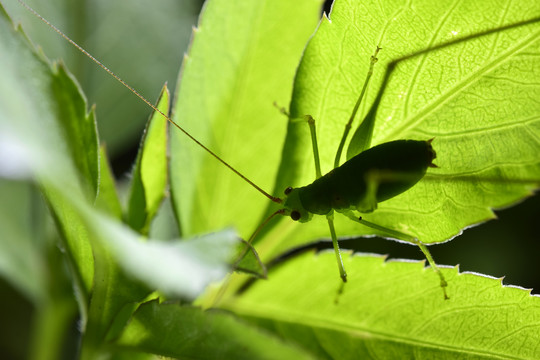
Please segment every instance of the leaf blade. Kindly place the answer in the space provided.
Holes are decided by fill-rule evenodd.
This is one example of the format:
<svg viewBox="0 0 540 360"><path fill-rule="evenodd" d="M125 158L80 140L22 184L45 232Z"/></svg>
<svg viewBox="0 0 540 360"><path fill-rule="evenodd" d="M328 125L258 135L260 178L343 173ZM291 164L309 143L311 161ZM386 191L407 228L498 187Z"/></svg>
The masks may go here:
<svg viewBox="0 0 540 360"><path fill-rule="evenodd" d="M152 301L141 306L119 339L118 344L123 347L130 347L147 352L173 357L256 359L303 359L312 358L306 353L272 335L251 327L228 313L219 311L203 311L197 308L182 306L175 304L162 304ZM163 331L163 325L167 330L161 335L155 336ZM212 343L216 346L207 346Z"/></svg>
<svg viewBox="0 0 540 360"><path fill-rule="evenodd" d="M143 234L147 234L151 223L165 195L168 177L167 160L167 122L160 113L153 112L147 124L141 143L132 175L132 179L128 203L127 222L133 229ZM169 92L166 86L164 86L157 102L156 107L164 114L169 114Z"/></svg>
<svg viewBox="0 0 540 360"><path fill-rule="evenodd" d="M280 147L285 131L286 118L272 104L285 105L289 98L295 67L307 39L316 25L320 4L319 0L287 1L265 1L243 4L216 0L207 3L202 13L198 27L194 30L191 48L184 61L175 110L175 120L199 140L266 191L273 186ZM246 239L263 215L268 200L185 137L174 129L171 136L171 192L182 232L189 234L234 225Z"/></svg>
<svg viewBox="0 0 540 360"><path fill-rule="evenodd" d="M494 218L492 209L510 205L531 194L540 179L540 146L537 122L539 109L535 101L540 91L534 75L540 70L537 54L540 46L538 38L540 10L535 2L525 2L523 10L508 1L503 8L487 2L471 4L447 4L442 7L431 1L416 1L409 6L397 2L386 2L384 9L375 2L340 1L335 4L330 21L323 21L308 45L297 74L291 107L292 118L311 113L317 122L323 172L330 170L334 153L369 66L369 57L378 45L382 47L365 103L361 105L359 118L368 113L377 96L381 95L376 115L376 127L373 140L374 145L399 138L425 140L435 137L433 144L438 155L436 162L440 167L429 172L430 176L405 193L380 204L378 210L364 216L366 220L415 236L425 243L437 243L451 239L467 227ZM300 125L290 123L279 175L277 188L288 186L303 186L313 181L313 162L307 130ZM260 245L262 256L275 255L287 249L328 235L327 225L322 221L305 225L289 224L283 220ZM369 234L388 235L369 230L336 216L338 236L356 236ZM466 86L459 87L460 78L467 84L478 84L475 93L483 92L487 94L482 106L476 106L481 96L468 97ZM522 129L496 133L493 141L481 134L482 129L496 128L502 124ZM386 68L391 62L402 58L386 84L381 94L376 93L383 83ZM485 181L468 183L458 177L469 174L484 177ZM451 136L452 129L459 129L464 134L479 130L476 137ZM428 48L471 35L466 41L458 41L433 51ZM499 79L496 91L482 77ZM488 22L481 21L486 13L494 14ZM449 101L458 98L468 102L460 104ZM459 111L465 112L471 110L468 117L460 116ZM485 166L493 166L492 171L481 172ZM521 82L510 82L509 78L517 78L517 73ZM531 179L532 183L522 183L519 179ZM505 106L515 101L510 112ZM507 64L516 64L511 72ZM491 93L499 93L498 97L487 96ZM516 90L524 80L521 91Z"/></svg>
<svg viewBox="0 0 540 360"><path fill-rule="evenodd" d="M385 261L384 257L358 254L345 256L345 264L352 274L336 305L334 301L340 280L329 275L336 272L334 254L328 251L319 254L307 253L270 271L271 281L256 283L239 297L230 301L225 307L256 324L296 342L305 348L315 349L313 342L319 347L318 354L335 358L393 358L397 357L438 358L468 356L475 358L505 357L534 358L538 356L538 327L540 323L540 298L521 288L501 286L501 280L472 273L459 273L457 267L442 269L449 282L450 300L444 300L435 275L430 268L424 268L424 262Z"/></svg>

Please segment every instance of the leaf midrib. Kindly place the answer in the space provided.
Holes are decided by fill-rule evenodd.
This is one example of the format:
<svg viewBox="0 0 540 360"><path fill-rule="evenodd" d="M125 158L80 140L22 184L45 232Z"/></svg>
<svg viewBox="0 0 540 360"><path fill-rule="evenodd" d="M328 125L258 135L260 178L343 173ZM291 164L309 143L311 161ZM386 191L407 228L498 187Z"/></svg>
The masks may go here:
<svg viewBox="0 0 540 360"><path fill-rule="evenodd" d="M435 349L448 352L493 358L502 359L527 359L524 357L513 357L508 354L502 354L497 352L476 350L463 347L437 343L432 341L419 340L412 337L405 337L373 330L366 327L362 327L358 326L352 327L350 323L345 323L331 322L326 319L320 321L293 313L278 312L274 311L271 321L295 325L299 325L312 328L314 332L318 329L329 330L350 334L357 338L372 339L380 339L387 342L413 345L414 347L426 349ZM268 309L259 308L260 311L252 307L246 312L247 307L239 307L235 309L234 305L230 310L241 316L254 318L267 319ZM347 326L348 331L344 331L344 326Z"/></svg>

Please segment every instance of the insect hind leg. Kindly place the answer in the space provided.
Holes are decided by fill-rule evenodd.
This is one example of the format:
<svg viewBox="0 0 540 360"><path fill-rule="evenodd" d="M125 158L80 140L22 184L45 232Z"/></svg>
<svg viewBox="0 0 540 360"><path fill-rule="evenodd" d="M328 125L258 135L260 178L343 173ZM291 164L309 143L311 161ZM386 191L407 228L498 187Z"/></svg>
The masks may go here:
<svg viewBox="0 0 540 360"><path fill-rule="evenodd" d="M350 219L363 225L380 231L389 235L393 238L411 243L418 246L422 252L423 252L431 267L440 278L440 285L443 291L444 299L447 300L449 299L446 289L448 284L444 276L435 262L426 244L414 237L398 231L381 226L363 219L362 217L358 217L351 211L347 211L342 213L350 218Z"/></svg>
<svg viewBox="0 0 540 360"><path fill-rule="evenodd" d="M378 60L377 55L382 48L377 45L375 52L371 57L368 71L361 91L348 121L345 126L344 131L337 150L334 162L334 168L339 167L343 149L351 128L353 122L355 118L366 91L374 70L374 67ZM371 140L373 131L373 123L374 117L365 116L366 117L359 126L359 127L363 126L362 130L366 129L368 131L361 131L366 133L361 144L356 145L356 153L359 153L369 148L371 144ZM363 124L369 122L371 124Z"/></svg>

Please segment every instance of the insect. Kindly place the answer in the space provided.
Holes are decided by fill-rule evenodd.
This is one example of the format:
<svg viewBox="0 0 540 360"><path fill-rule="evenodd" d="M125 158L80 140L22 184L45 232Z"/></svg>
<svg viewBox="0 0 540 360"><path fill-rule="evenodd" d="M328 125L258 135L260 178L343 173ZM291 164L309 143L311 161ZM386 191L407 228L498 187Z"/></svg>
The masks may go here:
<svg viewBox="0 0 540 360"><path fill-rule="evenodd" d="M427 141L407 140L400 140L384 143L366 150L370 146L371 134L367 135L367 141L360 146L359 153L340 166L340 159L343 147L347 137L350 124L356 116L356 112L363 98L375 64L378 60L377 56L381 48L377 46L375 52L371 57L370 66L362 89L345 130L336 154L334 170L322 176L318 150L315 120L309 114L305 118L310 128L316 175L316 180L308 185L296 188L288 187L285 191L285 199L274 198L273 201L284 206L267 218L248 240L250 244L258 232L271 218L278 214L290 216L293 221L306 222L310 221L314 215L322 215L326 216L341 279L344 283L348 280L342 259L334 224L334 212L342 213L353 221L381 231L390 236L418 245L439 277L445 300L449 298L446 291L447 282L435 263L427 247L419 240L411 236L370 222L355 214L353 210L365 213L374 212L379 203L394 197L408 190L423 178L428 167L437 167L433 162L437 155L431 145L432 139Z"/></svg>
<svg viewBox="0 0 540 360"><path fill-rule="evenodd" d="M378 192L385 193L381 190L387 185L394 183L407 183L401 186L404 192L416 182L410 180L411 174L414 179L422 176L426 169L414 170L406 169L405 174L393 171L389 175L383 174L377 174L377 171L373 172L366 168L344 167L338 167L334 173L337 173L340 179L350 176L361 178L372 177L366 183L365 187L362 192L363 196L357 195L353 196L352 192L348 191L338 199L334 198L330 200L331 204L325 211L317 209L318 201L322 199L317 196L312 196L315 200L316 204L311 204L307 207L301 199L302 208L298 208L294 200L305 198L307 193L314 194L317 187L324 188L330 181L330 176L326 176L322 177L320 167L317 160L315 162L318 169L317 176L322 180L316 180L314 183L303 188L297 188L289 191L286 199L280 199L268 194L241 174L233 167L217 156L207 148L202 146L226 166L263 193L274 202L285 204L286 209L276 214L286 214L301 221L308 218L302 215L302 210L322 215L327 215L328 222L336 250L336 256L339 257L339 248L337 245L337 238L335 234L332 216L332 210L344 210L347 206L341 207L342 198L346 198L346 200L357 201L354 207L349 203L349 211L351 206L357 210L369 211L374 209L376 204L380 201ZM390 228L383 227L378 228L384 232L407 241L414 241L400 232L393 232ZM364 155L364 158L370 156L368 159L375 159L379 157L385 148L379 148L375 147L371 155ZM356 217L353 220L357 221L369 226L378 227L378 225ZM429 142L424 141L416 144L423 144L428 154L431 153ZM345 271L342 265L339 266L342 279L346 279ZM429 161L424 161L422 166L426 168L430 166L433 155ZM399 146L404 146L408 143L399 143ZM397 191L388 191L397 195ZM310 125L310 130L315 127ZM178 126L181 131L185 130ZM313 153L318 154L318 150ZM431 263L430 255L428 259ZM350 185L348 190L351 190Z"/></svg>

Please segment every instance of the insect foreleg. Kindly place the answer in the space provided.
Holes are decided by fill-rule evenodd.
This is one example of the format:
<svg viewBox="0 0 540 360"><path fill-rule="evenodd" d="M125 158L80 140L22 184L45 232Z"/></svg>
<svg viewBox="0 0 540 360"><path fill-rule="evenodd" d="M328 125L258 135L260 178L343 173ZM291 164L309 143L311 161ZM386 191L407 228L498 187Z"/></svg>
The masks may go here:
<svg viewBox="0 0 540 360"><path fill-rule="evenodd" d="M352 220L368 227L378 230L389 235L393 238L400 240L406 241L418 246L424 254L430 265L435 272L440 278L440 285L443 291L445 301L449 298L446 291L447 283L442 273L439 268L436 264L430 252L425 244L416 238L414 237L398 231L381 226L371 222L365 220L361 217L357 217L352 211L346 211L341 212Z"/></svg>

